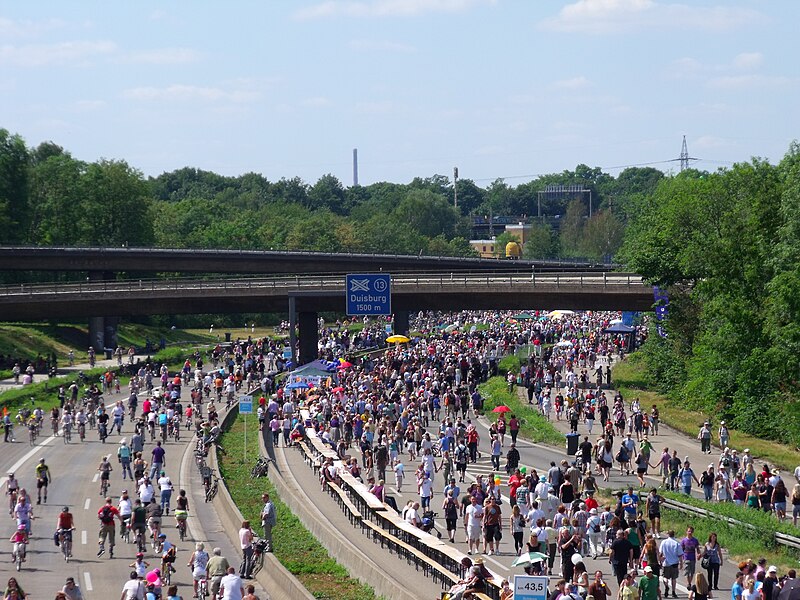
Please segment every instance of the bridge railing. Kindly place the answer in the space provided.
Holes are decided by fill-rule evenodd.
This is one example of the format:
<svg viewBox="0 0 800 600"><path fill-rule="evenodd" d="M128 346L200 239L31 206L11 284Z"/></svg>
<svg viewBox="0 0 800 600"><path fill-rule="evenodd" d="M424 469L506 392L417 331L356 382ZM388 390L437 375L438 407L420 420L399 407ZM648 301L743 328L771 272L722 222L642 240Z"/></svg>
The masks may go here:
<svg viewBox="0 0 800 600"><path fill-rule="evenodd" d="M225 290L272 289L278 291L344 291L345 281L343 276L318 276L299 275L287 277L207 279L142 279L54 283L16 284L0 286L0 296L10 297L27 296L74 295L121 292L138 293L177 290ZM640 276L632 273L607 272L599 273L588 272L548 273L461 273L457 272L447 273L438 272L391 276L393 290L436 287L453 289L474 286L514 287L559 286L600 288L609 286L641 288L645 286Z"/></svg>

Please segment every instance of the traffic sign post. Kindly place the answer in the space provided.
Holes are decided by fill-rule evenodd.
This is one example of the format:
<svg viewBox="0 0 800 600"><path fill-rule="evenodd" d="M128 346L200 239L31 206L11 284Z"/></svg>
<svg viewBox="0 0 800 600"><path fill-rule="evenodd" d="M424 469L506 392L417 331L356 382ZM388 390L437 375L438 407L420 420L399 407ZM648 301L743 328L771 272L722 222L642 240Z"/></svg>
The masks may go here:
<svg viewBox="0 0 800 600"><path fill-rule="evenodd" d="M360 316L391 315L391 275L386 273L378 274L346 274L346 313L350 316Z"/></svg>
<svg viewBox="0 0 800 600"><path fill-rule="evenodd" d="M548 589L549 577L543 576L514 575L514 600L547 600L548 596Z"/></svg>
<svg viewBox="0 0 800 600"><path fill-rule="evenodd" d="M243 459L246 463L247 445L247 415L252 414L253 405L252 404L252 396L246 395L239 396L239 414L244 416L244 448Z"/></svg>

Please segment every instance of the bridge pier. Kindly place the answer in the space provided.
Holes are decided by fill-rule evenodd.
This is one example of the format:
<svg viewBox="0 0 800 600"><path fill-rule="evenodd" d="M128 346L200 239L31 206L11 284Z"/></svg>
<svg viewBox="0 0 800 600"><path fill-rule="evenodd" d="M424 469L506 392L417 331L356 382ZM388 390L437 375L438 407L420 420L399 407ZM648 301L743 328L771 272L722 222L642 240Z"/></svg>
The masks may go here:
<svg viewBox="0 0 800 600"><path fill-rule="evenodd" d="M299 353L299 365L307 364L317 359L318 353L318 313L310 311L301 311L298 313Z"/></svg>
<svg viewBox="0 0 800 600"><path fill-rule="evenodd" d="M408 335L410 329L409 320L410 311L406 310L400 310L393 313L393 326L394 334L403 335Z"/></svg>
<svg viewBox="0 0 800 600"><path fill-rule="evenodd" d="M115 349L118 345L117 330L120 318L116 317L89 317L89 346L93 347L97 353L102 354L105 348ZM88 280L91 282L109 281L114 279L114 273L109 271L88 271Z"/></svg>

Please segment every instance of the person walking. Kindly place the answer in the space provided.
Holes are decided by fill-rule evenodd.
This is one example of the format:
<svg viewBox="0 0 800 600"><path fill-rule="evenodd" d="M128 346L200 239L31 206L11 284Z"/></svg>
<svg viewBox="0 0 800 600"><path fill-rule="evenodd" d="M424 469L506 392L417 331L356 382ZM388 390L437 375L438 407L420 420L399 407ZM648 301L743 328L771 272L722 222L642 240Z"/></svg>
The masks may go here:
<svg viewBox="0 0 800 600"><path fill-rule="evenodd" d="M701 452L708 454L711 454L711 445L712 435L709 422L705 422L698 433L697 438L701 443Z"/></svg>
<svg viewBox="0 0 800 600"><path fill-rule="evenodd" d="M264 504L261 513L261 522L263 530L263 536L265 543L265 552L273 552L272 539L272 529L277 523L277 515L275 506L271 501L268 493L261 494Z"/></svg>
<svg viewBox="0 0 800 600"><path fill-rule="evenodd" d="M243 556L239 571L239 575L244 579L251 579L254 535L248 520L243 520L239 533L240 546L242 551Z"/></svg>
<svg viewBox="0 0 800 600"><path fill-rule="evenodd" d="M702 563L707 572L707 578L709 589L719 590L719 574L722 561L722 548L718 542L717 535L715 532L710 532L707 543L703 546Z"/></svg>

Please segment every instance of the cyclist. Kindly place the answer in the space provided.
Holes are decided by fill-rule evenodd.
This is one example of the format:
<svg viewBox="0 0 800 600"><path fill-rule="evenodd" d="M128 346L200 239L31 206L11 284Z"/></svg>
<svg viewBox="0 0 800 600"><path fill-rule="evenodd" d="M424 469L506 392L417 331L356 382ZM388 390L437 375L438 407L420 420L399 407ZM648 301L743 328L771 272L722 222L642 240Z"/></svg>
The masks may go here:
<svg viewBox="0 0 800 600"><path fill-rule="evenodd" d="M98 430L100 439L104 444L108 434L108 428L109 416L107 413L103 404L101 404L97 409L97 414Z"/></svg>
<svg viewBox="0 0 800 600"><path fill-rule="evenodd" d="M148 566L149 568L149 563L144 560L144 554L141 552L137 552L135 562L131 563L128 567L134 569L138 578L144 579L146 575L146 570Z"/></svg>
<svg viewBox="0 0 800 600"><path fill-rule="evenodd" d="M111 428L113 433L114 428L118 429L116 434L121 435L121 428L124 423L124 417L125 411L121 401L118 400L112 410L113 420L113 424Z"/></svg>
<svg viewBox="0 0 800 600"><path fill-rule="evenodd" d="M35 469L37 480L37 504L41 504L42 494L42 490L44 490L44 502L47 503L47 492L48 484L52 479L49 468L45 463L45 458L40 458L39 463Z"/></svg>
<svg viewBox="0 0 800 600"><path fill-rule="evenodd" d="M77 425L81 441L83 441L85 434L86 429L87 417L82 407L78 412L75 416L75 421Z"/></svg>
<svg viewBox="0 0 800 600"><path fill-rule="evenodd" d="M100 521L99 542L98 540L99 548L97 555L99 557L103 555L105 551L105 542L107 536L109 541L110 558L114 558L115 532L115 527L114 518L120 519L120 514L118 509L114 507L111 498L107 497L103 506L99 509L97 514Z"/></svg>
<svg viewBox="0 0 800 600"><path fill-rule="evenodd" d="M5 493L9 498L9 515L13 514L14 506L16 504L18 491L19 491L19 483L17 479L16 481L15 475L12 471L8 473L8 478L6 482L6 489Z"/></svg>
<svg viewBox="0 0 800 600"><path fill-rule="evenodd" d="M31 532L31 520L33 516L33 512L32 507L27 496L20 492L17 499L17 503L14 508L13 516L16 520L18 526L23 526L29 535Z"/></svg>
<svg viewBox="0 0 800 600"><path fill-rule="evenodd" d="M61 423L65 438L70 438L71 431L73 422L73 418L71 413L67 410L65 410L61 418Z"/></svg>
<svg viewBox="0 0 800 600"><path fill-rule="evenodd" d="M74 527L74 519L72 513L69 512L69 506L64 506L61 513L58 515L57 522L57 533L63 533L65 542L72 543L72 531ZM70 550L69 555L71 558L72 554Z"/></svg>
<svg viewBox="0 0 800 600"><path fill-rule="evenodd" d="M128 524L131 520L133 509L133 504L129 497L128 490L123 490L119 501L117 507L119 511L121 523L120 528L120 535L122 538L125 534Z"/></svg>
<svg viewBox="0 0 800 600"><path fill-rule="evenodd" d="M204 549L204 545L201 541L196 544L196 549L190 558L187 566L192 569L194 598L198 597L198 584L201 579L207 579L207 566L210 556Z"/></svg>
<svg viewBox="0 0 800 600"><path fill-rule="evenodd" d="M17 556L21 555L21 561L25 562L26 554L26 549L28 541L28 534L25 525L19 524L17 529L11 537L9 541L13 542L12 560L16 562Z"/></svg>
<svg viewBox="0 0 800 600"><path fill-rule="evenodd" d="M161 573L168 578L168 574L175 571L174 567L172 566L176 559L177 548L172 543L167 540L166 534L162 532L158 535L159 547L161 554Z"/></svg>
<svg viewBox="0 0 800 600"><path fill-rule="evenodd" d="M158 484L161 491L160 500L161 509L164 514L169 514L170 501L173 490L173 485L170 479L163 470L160 473L160 477L158 480Z"/></svg>
<svg viewBox="0 0 800 600"><path fill-rule="evenodd" d="M112 466L108 459L108 456L104 456L98 468L101 476L100 491L100 495L104 496L106 490L110 484L110 474L113 470Z"/></svg>
<svg viewBox="0 0 800 600"><path fill-rule="evenodd" d="M51 425L53 430L53 435L58 435L59 424L60 418L60 412L58 407L53 407L50 414L51 421Z"/></svg>
<svg viewBox="0 0 800 600"><path fill-rule="evenodd" d="M157 543L159 532L160 534L162 511L160 505L156 502L155 498L151 498L150 504L146 505L148 520L148 525L150 529L151 536L154 542Z"/></svg>
<svg viewBox="0 0 800 600"><path fill-rule="evenodd" d="M167 428L169 420L166 412L162 409L159 413L157 417L158 425L161 432L161 436L164 441L167 439Z"/></svg>
<svg viewBox="0 0 800 600"><path fill-rule="evenodd" d="M131 517L132 518L131 527L135 540L135 538L140 532L143 540L147 527L147 521L148 517L146 508L142 504L141 500L137 499L134 503L134 506Z"/></svg>

